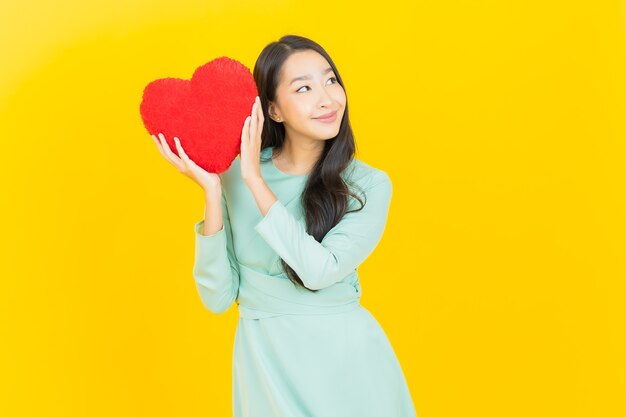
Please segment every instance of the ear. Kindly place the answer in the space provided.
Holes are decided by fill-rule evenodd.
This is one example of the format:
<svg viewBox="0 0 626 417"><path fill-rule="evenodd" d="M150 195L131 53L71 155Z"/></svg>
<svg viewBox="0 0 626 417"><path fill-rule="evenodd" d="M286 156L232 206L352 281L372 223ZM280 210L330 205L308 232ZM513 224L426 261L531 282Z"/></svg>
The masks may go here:
<svg viewBox="0 0 626 417"><path fill-rule="evenodd" d="M280 122L282 118L281 118L279 114L276 110L276 108L273 102L269 102L268 109L268 115L275 121Z"/></svg>

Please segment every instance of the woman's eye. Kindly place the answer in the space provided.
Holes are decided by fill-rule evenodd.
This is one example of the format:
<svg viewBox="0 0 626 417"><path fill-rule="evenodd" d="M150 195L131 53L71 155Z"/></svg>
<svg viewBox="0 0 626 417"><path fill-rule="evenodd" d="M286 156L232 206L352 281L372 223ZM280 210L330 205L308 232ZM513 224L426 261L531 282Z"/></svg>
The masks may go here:
<svg viewBox="0 0 626 417"><path fill-rule="evenodd" d="M337 77L332 77L328 79L330 80L334 80L334 82L332 83L334 83L338 82L336 78ZM309 88L309 86L304 86L302 87L295 92L300 92L301 89L302 91L302 88Z"/></svg>

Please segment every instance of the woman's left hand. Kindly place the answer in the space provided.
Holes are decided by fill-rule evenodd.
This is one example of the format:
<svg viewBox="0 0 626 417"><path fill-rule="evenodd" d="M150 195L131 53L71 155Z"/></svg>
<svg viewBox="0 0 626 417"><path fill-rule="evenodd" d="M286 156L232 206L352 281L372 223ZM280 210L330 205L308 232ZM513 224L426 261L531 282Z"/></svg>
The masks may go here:
<svg viewBox="0 0 626 417"><path fill-rule="evenodd" d="M245 182L261 179L260 162L261 135L264 119L259 97L257 96L253 105L251 115L246 118L242 131L241 142L241 175Z"/></svg>

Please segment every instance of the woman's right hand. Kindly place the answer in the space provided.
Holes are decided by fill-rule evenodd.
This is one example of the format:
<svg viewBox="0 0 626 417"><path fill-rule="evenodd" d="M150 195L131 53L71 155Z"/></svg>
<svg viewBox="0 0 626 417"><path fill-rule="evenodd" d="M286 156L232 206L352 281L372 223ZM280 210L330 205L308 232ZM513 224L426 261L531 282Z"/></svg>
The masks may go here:
<svg viewBox="0 0 626 417"><path fill-rule="evenodd" d="M220 178L218 174L208 172L199 166L192 160L187 155L183 149L178 138L174 137L176 148L180 157L173 153L167 143L163 134L159 132L158 139L155 135L151 135L155 142L159 151L165 159L173 165L182 174L190 178L200 186L207 194L221 186Z"/></svg>

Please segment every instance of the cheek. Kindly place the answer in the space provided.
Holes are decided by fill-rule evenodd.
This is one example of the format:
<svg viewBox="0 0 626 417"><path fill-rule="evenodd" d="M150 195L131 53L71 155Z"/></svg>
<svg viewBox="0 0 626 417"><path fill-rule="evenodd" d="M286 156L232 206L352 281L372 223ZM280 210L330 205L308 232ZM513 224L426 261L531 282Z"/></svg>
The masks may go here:
<svg viewBox="0 0 626 417"><path fill-rule="evenodd" d="M305 100L294 100L290 103L289 112L293 119L306 119L310 118L312 105Z"/></svg>
<svg viewBox="0 0 626 417"><path fill-rule="evenodd" d="M346 95L344 90L340 87L336 93L334 94L333 98L343 106L345 106L346 100Z"/></svg>

